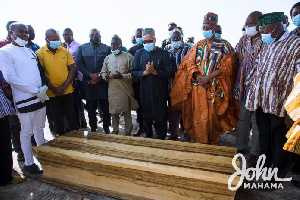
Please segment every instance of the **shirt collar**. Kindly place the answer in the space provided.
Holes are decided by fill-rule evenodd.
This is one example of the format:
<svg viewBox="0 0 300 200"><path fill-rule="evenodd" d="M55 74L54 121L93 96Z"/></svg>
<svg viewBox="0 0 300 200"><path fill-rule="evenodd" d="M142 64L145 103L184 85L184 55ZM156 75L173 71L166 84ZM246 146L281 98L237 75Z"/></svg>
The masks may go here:
<svg viewBox="0 0 300 200"><path fill-rule="evenodd" d="M76 42L73 38L73 41L69 44L68 45L69 48L73 46Z"/></svg>
<svg viewBox="0 0 300 200"><path fill-rule="evenodd" d="M289 36L289 31L287 29L285 32L278 41L282 41L283 40Z"/></svg>

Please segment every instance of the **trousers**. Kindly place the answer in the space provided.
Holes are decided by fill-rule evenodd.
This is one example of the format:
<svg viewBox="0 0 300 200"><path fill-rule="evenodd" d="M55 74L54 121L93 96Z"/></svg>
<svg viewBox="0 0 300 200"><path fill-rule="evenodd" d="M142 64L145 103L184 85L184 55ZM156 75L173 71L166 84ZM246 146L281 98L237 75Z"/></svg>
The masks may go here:
<svg viewBox="0 0 300 200"><path fill-rule="evenodd" d="M284 178L287 173L290 169L292 161L292 153L291 153L282 149L287 139L285 136L288 130L284 122L284 117L279 117L273 114L268 113L264 113L260 106L256 111L257 122L259 133L259 137L261 154L265 154L266 158L265 167L269 167L278 168L278 178Z"/></svg>
<svg viewBox="0 0 300 200"><path fill-rule="evenodd" d="M25 162L24 164L28 166L34 163L33 156L32 146L31 141L31 136L34 135L35 140L38 146L44 143L45 143L44 135L44 131L43 130L45 126L46 116L46 107L44 107L40 109L32 112L26 113L18 113L18 116L21 124L21 128L20 137L22 150L24 154Z"/></svg>
<svg viewBox="0 0 300 200"><path fill-rule="evenodd" d="M246 101L244 100L240 100L238 101L239 105L239 115L237 125L236 145L238 150L242 151L246 151L248 145L250 132L250 119L251 117L252 125L252 137L251 148L250 153L254 155L259 156L260 154L259 133L256 120L256 115L254 112L250 117L250 111L246 109L245 105Z"/></svg>
<svg viewBox="0 0 300 200"><path fill-rule="evenodd" d="M124 117L125 125L125 135L131 135L131 131L133 130L132 119L131 114L131 110L124 112L122 112L122 113ZM113 134L117 134L119 131L120 114L121 113L116 113L118 114L111 114L112 120Z"/></svg>

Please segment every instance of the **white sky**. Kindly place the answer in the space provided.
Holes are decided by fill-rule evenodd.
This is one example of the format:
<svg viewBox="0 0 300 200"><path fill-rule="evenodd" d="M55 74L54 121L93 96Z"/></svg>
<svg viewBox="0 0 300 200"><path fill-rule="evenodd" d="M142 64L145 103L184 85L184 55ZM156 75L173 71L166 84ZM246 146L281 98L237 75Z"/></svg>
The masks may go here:
<svg viewBox="0 0 300 200"><path fill-rule="evenodd" d="M25 24L31 24L35 30L36 36L35 42L41 46L45 45L44 34L46 29L53 28L57 30L62 34L63 30L68 27L72 29L74 34L74 39L81 44L90 41L88 36L90 29L95 28L99 29L101 33L103 43L110 45L111 37L113 34L117 34L123 39L123 45L129 49L132 46L130 38L135 32L136 28L143 27L141 28L152 27L156 30L157 45L160 46L162 40L168 37L167 30L169 22L174 22L183 28L184 36L184 40L189 36L195 36L195 42L203 38L201 28L203 20L203 16L210 11L219 15L219 23L222 27L223 31L222 37L230 42L233 47L235 46L242 34L241 29L249 13L256 10L266 13L273 12L283 12L288 15L290 24L287 30L292 30L296 27L292 24L289 13L291 7L300 0L49 0L16 0L12 1L6 0L0 0L0 39L5 38L7 34L5 26L8 20L15 20Z"/></svg>

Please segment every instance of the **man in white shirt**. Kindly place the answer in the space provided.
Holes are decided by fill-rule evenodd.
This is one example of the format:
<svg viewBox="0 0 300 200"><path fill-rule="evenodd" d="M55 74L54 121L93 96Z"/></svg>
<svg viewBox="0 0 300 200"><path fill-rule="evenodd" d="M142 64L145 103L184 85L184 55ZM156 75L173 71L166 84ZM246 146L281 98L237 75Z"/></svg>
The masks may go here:
<svg viewBox="0 0 300 200"><path fill-rule="evenodd" d="M42 86L42 80L38 65L36 54L31 50L25 47L28 40L28 31L26 25L16 22L11 24L9 29L12 39L12 43L6 46L0 50L0 68L6 81L11 85L14 101L21 124L21 130L20 134L21 146L25 157L24 170L34 173L40 173L41 171L38 166L34 162L31 141L31 137L33 133L38 146L45 142L43 129L45 125L46 113L45 102L48 98L46 94L47 86Z"/></svg>

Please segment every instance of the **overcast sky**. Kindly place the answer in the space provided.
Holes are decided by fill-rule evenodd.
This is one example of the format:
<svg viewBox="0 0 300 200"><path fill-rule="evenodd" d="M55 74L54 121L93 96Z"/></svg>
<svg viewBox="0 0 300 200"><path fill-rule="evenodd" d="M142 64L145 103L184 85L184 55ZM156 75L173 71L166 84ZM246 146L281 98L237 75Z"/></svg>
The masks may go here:
<svg viewBox="0 0 300 200"><path fill-rule="evenodd" d="M161 41L167 37L168 22L174 22L183 28L185 40L188 36L194 36L196 41L203 39L201 28L203 20L203 16L209 11L218 14L219 18L219 23L223 29L223 33L222 37L235 46L242 34L241 30L249 13L256 10L266 13L273 12L283 12L288 15L291 25L287 28L292 31L295 27L292 23L289 13L291 7L299 0L197 0L105 0L53 0L49 1L39 0L16 0L12 1L4 0L0 0L0 38L3 39L7 35L5 26L8 20L15 20L25 24L30 24L34 27L36 34L35 42L41 46L45 45L44 34L46 29L53 28L57 30L62 34L64 28L71 28L74 33L74 39L81 44L89 41L89 33L90 29L95 28L99 29L101 33L103 43L110 45L111 37L113 34L117 34L123 39L123 46L128 48L132 47L130 39L134 33L136 28L140 27L144 28L151 27L156 30L157 45L161 46Z"/></svg>

